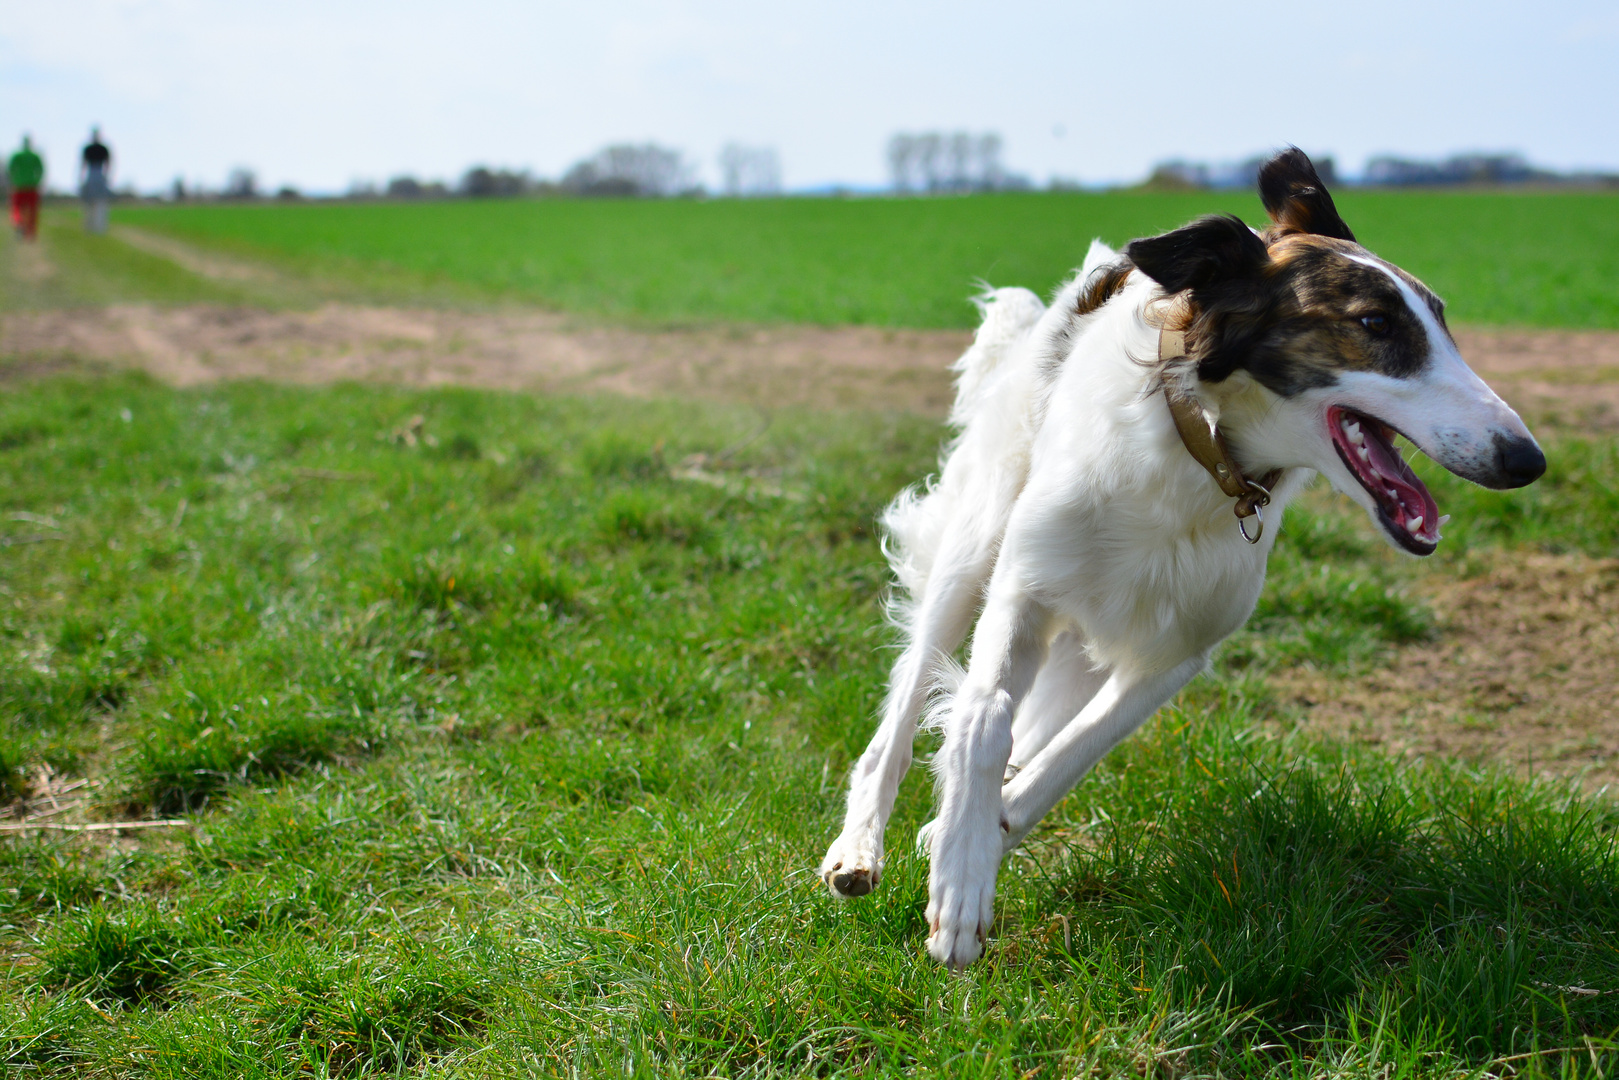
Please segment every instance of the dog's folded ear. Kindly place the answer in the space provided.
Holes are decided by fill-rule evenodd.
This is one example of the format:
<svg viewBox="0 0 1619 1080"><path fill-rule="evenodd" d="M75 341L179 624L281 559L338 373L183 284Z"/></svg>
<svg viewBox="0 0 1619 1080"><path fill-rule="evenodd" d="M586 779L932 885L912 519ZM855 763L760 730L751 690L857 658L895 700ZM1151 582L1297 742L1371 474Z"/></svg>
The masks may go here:
<svg viewBox="0 0 1619 1080"><path fill-rule="evenodd" d="M1249 277L1258 273L1269 261L1268 251L1262 240L1239 218L1228 214L1205 217L1174 231L1155 237L1134 240L1126 246L1125 253L1140 270L1171 294L1190 289L1202 289L1228 279Z"/></svg>
<svg viewBox="0 0 1619 1080"><path fill-rule="evenodd" d="M1285 231L1320 235L1353 242L1356 238L1336 209L1333 199L1306 154L1296 147L1290 147L1264 164L1259 173L1259 190L1262 202L1271 219Z"/></svg>

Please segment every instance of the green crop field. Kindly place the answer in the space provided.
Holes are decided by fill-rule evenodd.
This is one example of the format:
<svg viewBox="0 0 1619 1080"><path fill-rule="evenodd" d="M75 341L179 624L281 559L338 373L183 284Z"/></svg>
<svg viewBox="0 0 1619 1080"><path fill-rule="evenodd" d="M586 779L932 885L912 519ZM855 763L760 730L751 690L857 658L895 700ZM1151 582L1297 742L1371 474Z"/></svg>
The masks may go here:
<svg viewBox="0 0 1619 1080"><path fill-rule="evenodd" d="M978 282L1049 290L1076 266L1093 236L1115 244L1170 229L1204 212L1235 212L1256 223L1264 214L1252 194L1018 194L944 199L640 201L457 201L430 203L146 207L119 209L114 220L248 256L378 296L535 304L611 318L679 322L725 320L967 328L974 317L967 299ZM1365 244L1423 278L1449 301L1454 321L1478 325L1619 327L1619 194L1342 192L1339 207Z"/></svg>
<svg viewBox="0 0 1619 1080"><path fill-rule="evenodd" d="M1561 1075L1614 1069L1619 1018L1619 879L1612 802L1437 763L1415 766L1283 731L1265 673L1302 660L1347 674L1432 631L1433 614L1398 587L1415 575L1465 573L1477 557L1532 547L1607 553L1619 532L1614 443L1558 435L1545 482L1505 496L1434 477L1437 498L1455 515L1442 555L1424 564L1392 557L1359 512L1321 494L1291 512L1261 610L1220 664L1089 777L1003 870L996 938L983 964L950 976L922 955L925 866L906 841L928 814L925 772L904 788L883 887L858 903L832 902L813 871L839 817L843 774L868 735L887 660L873 514L896 488L929 468L940 433L931 422L871 412L785 414L761 436L752 412L719 406L348 386L321 390L242 384L182 391L121 375L14 382L0 399L0 780L25 795L45 767L86 781L91 819L178 817L188 825L128 834L7 836L0 847L0 1060L17 1077L1041 1075ZM715 482L678 480L671 465L704 451Z"/></svg>

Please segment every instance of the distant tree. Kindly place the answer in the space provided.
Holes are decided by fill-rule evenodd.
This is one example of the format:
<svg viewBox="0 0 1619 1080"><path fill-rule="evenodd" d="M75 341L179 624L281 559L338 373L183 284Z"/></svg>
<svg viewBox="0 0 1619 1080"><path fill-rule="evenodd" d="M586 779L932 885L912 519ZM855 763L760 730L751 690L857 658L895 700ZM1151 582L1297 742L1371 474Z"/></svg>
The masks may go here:
<svg viewBox="0 0 1619 1080"><path fill-rule="evenodd" d="M571 194L591 196L648 197L667 197L696 191L693 170L678 151L649 144L615 144L604 148L591 157L574 165L562 178L560 187Z"/></svg>
<svg viewBox="0 0 1619 1080"><path fill-rule="evenodd" d="M1522 155L1511 153L1457 155L1439 162L1382 156L1369 159L1362 180L1368 184L1384 186L1451 185L1476 184L1511 184L1556 178L1556 174L1534 169Z"/></svg>
<svg viewBox="0 0 1619 1080"><path fill-rule="evenodd" d="M228 176L223 194L227 199L252 199L257 197L257 177L252 169L240 166L231 170Z"/></svg>
<svg viewBox="0 0 1619 1080"><path fill-rule="evenodd" d="M460 193L474 197L512 197L530 193L536 185L532 177L527 171L494 170L484 166L475 166L464 174L460 184Z"/></svg>
<svg viewBox="0 0 1619 1080"><path fill-rule="evenodd" d="M724 194L734 197L778 194L781 189L781 172L779 158L774 148L762 147L748 147L734 142L725 146L720 153L719 158Z"/></svg>
<svg viewBox="0 0 1619 1080"><path fill-rule="evenodd" d="M941 141L943 154L946 160L941 171L945 173L945 187L954 191L969 191L973 185L977 153L977 140L962 130Z"/></svg>
<svg viewBox="0 0 1619 1080"><path fill-rule="evenodd" d="M396 199L441 198L448 194L448 189L442 181L421 181L407 173L390 179L384 190L386 197ZM471 182L481 188L483 194L500 194L503 184L506 188L521 187L517 194L525 193L533 185L526 174L505 174L481 170L485 175ZM510 177L520 177L520 183L514 183Z"/></svg>
<svg viewBox="0 0 1619 1080"><path fill-rule="evenodd" d="M561 179L560 185L563 191L576 196L632 198L647 194L636 181L628 177L607 175L590 162L580 162L568 170Z"/></svg>
<svg viewBox="0 0 1619 1080"><path fill-rule="evenodd" d="M915 167L916 148L914 136L904 133L897 133L890 138L887 147L887 153L893 189L898 192L905 193L912 190L913 182L913 171Z"/></svg>
<svg viewBox="0 0 1619 1080"><path fill-rule="evenodd" d="M409 199L422 197L423 191L423 186L414 176L406 175L400 175L392 178L388 181L385 191L387 197L397 199Z"/></svg>
<svg viewBox="0 0 1619 1080"><path fill-rule="evenodd" d="M296 201L302 199L302 194L297 187L290 185L283 185L276 191L276 199L283 201Z"/></svg>
<svg viewBox="0 0 1619 1080"><path fill-rule="evenodd" d="M991 190L996 190L1006 187L1025 186L1019 182L1008 183L1009 178L1000 161L1003 144L1002 137L997 133L983 133L977 138L974 149L976 165L977 181L980 187Z"/></svg>
<svg viewBox="0 0 1619 1080"><path fill-rule="evenodd" d="M1182 191L1206 188L1210 185L1210 170L1206 164L1177 159L1158 164L1154 166L1144 186L1152 190Z"/></svg>
<svg viewBox="0 0 1619 1080"><path fill-rule="evenodd" d="M176 202L181 202L186 200L187 196L187 190L183 178L176 176L173 181L171 188L171 199Z"/></svg>
<svg viewBox="0 0 1619 1080"><path fill-rule="evenodd" d="M985 133L975 136L965 131L952 132L896 133L887 143L887 157L894 190L902 193L917 190L932 192L965 192L1029 188L1028 178L1007 174L1001 163L1002 138L996 133Z"/></svg>
<svg viewBox="0 0 1619 1080"><path fill-rule="evenodd" d="M941 154L945 137L936 132L926 132L915 137L914 152L916 170L920 174L922 186L930 192L937 191L941 186Z"/></svg>

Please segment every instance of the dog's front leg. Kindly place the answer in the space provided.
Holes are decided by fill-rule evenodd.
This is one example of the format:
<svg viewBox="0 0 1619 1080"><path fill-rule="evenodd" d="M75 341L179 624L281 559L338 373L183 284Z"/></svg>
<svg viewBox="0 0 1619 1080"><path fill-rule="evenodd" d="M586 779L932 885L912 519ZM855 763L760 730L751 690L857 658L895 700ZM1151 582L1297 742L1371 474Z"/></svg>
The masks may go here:
<svg viewBox="0 0 1619 1080"><path fill-rule="evenodd" d="M1166 671L1150 675L1114 673L1081 712L1001 790L1007 826L1002 849L1010 852L1107 752L1134 731L1207 665L1207 654L1197 655Z"/></svg>
<svg viewBox="0 0 1619 1080"><path fill-rule="evenodd" d="M911 740L916 737L916 721L932 689L940 659L955 651L971 626L995 544L969 521L954 520L910 626L911 637L889 675L889 695L882 711L882 721L848 777L848 804L843 813L843 828L821 862L821 878L836 897L859 897L872 891L882 879L882 836L911 760Z"/></svg>
<svg viewBox="0 0 1619 1080"><path fill-rule="evenodd" d="M985 574L983 548L958 539L944 554L913 621L911 641L894 665L882 721L869 746L852 769L843 830L830 847L821 865L821 875L834 896L850 898L868 894L880 881L884 855L883 836L900 784L912 760L912 746L918 718L932 685L940 657L951 654L965 637Z"/></svg>
<svg viewBox="0 0 1619 1080"><path fill-rule="evenodd" d="M1001 785L1012 746L1011 726L1019 702L1027 692L1045 656L1050 622L1048 610L1013 589L1002 593L993 583L985 611L977 624L967 678L952 704L939 757L940 810L924 835L931 859L928 950L934 958L954 969L964 967L980 955L992 922L995 881L1002 855L1002 836L1006 825L1002 811Z"/></svg>

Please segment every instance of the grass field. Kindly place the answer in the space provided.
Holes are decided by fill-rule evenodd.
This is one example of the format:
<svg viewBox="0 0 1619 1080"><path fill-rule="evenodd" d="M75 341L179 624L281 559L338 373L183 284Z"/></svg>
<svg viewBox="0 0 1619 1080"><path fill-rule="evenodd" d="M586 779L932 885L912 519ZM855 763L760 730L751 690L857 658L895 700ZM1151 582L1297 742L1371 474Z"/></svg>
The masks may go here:
<svg viewBox="0 0 1619 1080"><path fill-rule="evenodd" d="M36 308L86 307L115 303L143 302L167 305L190 304L239 304L259 301L256 291L209 280L170 261L135 249L110 237L85 234L78 213L51 208L41 216L41 243L32 249L8 237L0 238L0 311Z"/></svg>
<svg viewBox="0 0 1619 1080"><path fill-rule="evenodd" d="M953 199L637 201L455 201L431 203L146 207L118 209L115 220L280 265L353 294L456 302L537 304L618 319L684 322L718 320L938 327L970 327L974 313L966 299L979 281L1049 290L1076 266L1093 236L1118 244L1175 227L1203 212L1235 212L1257 223L1264 215L1253 194L1017 194ZM1345 192L1339 207L1365 244L1423 278L1451 303L1451 318L1464 324L1619 328L1619 194Z"/></svg>
<svg viewBox="0 0 1619 1080"><path fill-rule="evenodd" d="M868 736L886 659L873 514L895 489L930 468L940 432L922 419L871 413L782 415L761 435L755 414L727 407L347 386L321 390L241 384L182 391L123 376L14 382L0 400L0 777L25 796L45 767L90 780L90 817L185 816L189 829L0 841L0 1062L18 1076L1039 1075L1608 1075L1619 1061L1619 881L1612 802L1441 764L1406 766L1348 746L1287 735L1265 673L1302 660L1349 672L1432 630L1433 614L1397 587L1419 573L1466 573L1471 558L1529 547L1611 553L1619 534L1614 442L1557 435L1543 484L1505 496L1432 479L1453 520L1435 563L1395 559L1344 504L1316 495L1290 513L1261 611L1208 676L1103 764L1003 870L997 937L984 964L952 977L922 957L925 867L905 841L927 817L927 779L914 775L900 798L883 887L863 902L834 904L812 872L839 816L843 773ZM705 452L711 483L674 479L671 465Z"/></svg>

